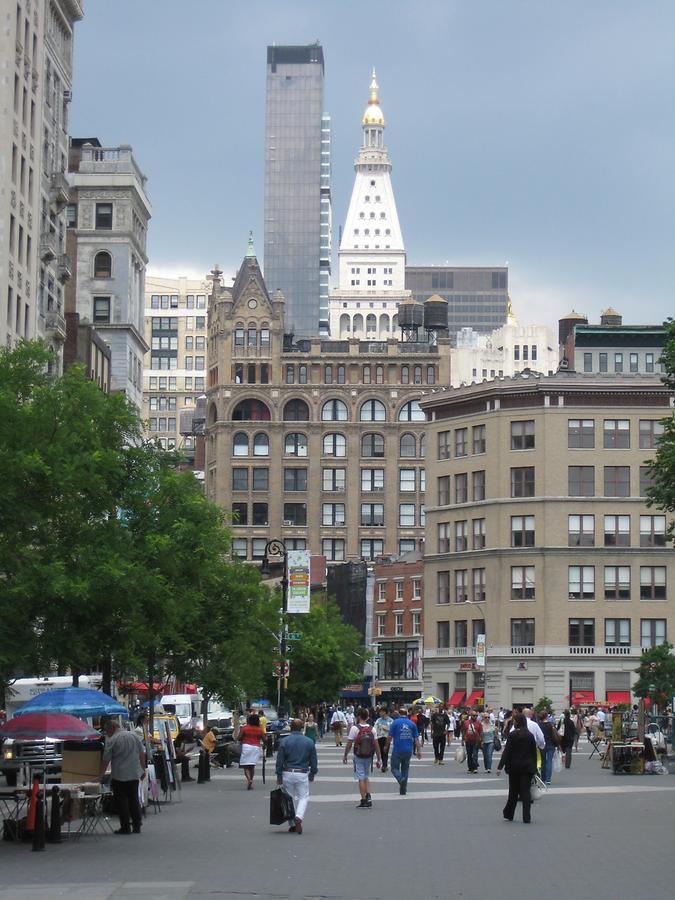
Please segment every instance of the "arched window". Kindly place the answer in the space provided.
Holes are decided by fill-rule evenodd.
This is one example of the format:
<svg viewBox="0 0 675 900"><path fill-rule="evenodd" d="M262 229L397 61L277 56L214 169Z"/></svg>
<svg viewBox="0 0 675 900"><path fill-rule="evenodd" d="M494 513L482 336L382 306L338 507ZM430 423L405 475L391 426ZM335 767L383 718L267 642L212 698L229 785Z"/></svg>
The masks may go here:
<svg viewBox="0 0 675 900"><path fill-rule="evenodd" d="M301 364L299 367L298 383L303 384L307 384L307 367L305 364Z"/></svg>
<svg viewBox="0 0 675 900"><path fill-rule="evenodd" d="M268 322L262 322L260 330L260 347L269 347L270 343L270 327Z"/></svg>
<svg viewBox="0 0 675 900"><path fill-rule="evenodd" d="M367 433L362 436L361 445L361 456L369 458L377 457L380 458L384 457L385 447L384 439L382 435L374 433Z"/></svg>
<svg viewBox="0 0 675 900"><path fill-rule="evenodd" d="M244 347L245 343L245 328L243 322L239 322L235 324L234 335L234 347Z"/></svg>
<svg viewBox="0 0 675 900"><path fill-rule="evenodd" d="M377 320L375 314L368 314L366 320L366 332L368 337L375 337L377 332Z"/></svg>
<svg viewBox="0 0 675 900"><path fill-rule="evenodd" d="M421 458L425 458L426 442L426 435L422 434L420 438L419 455Z"/></svg>
<svg viewBox="0 0 675 900"><path fill-rule="evenodd" d="M409 367L406 365L402 365L400 372L400 378L401 384L408 384L410 376L409 375Z"/></svg>
<svg viewBox="0 0 675 900"><path fill-rule="evenodd" d="M253 348L257 347L257 328L254 323L250 323L247 330L247 346Z"/></svg>
<svg viewBox="0 0 675 900"><path fill-rule="evenodd" d="M425 421L425 415L420 406L418 401L414 400L408 402L401 407L398 418L399 421Z"/></svg>
<svg viewBox="0 0 675 900"><path fill-rule="evenodd" d="M408 458L416 456L416 440L414 434L406 433L400 437L400 457L404 457Z"/></svg>
<svg viewBox="0 0 675 900"><path fill-rule="evenodd" d="M339 327L339 331L340 337L348 337L350 332L350 316L345 313L340 316Z"/></svg>
<svg viewBox="0 0 675 900"><path fill-rule="evenodd" d="M413 383L417 385L422 384L422 366L415 366L413 372Z"/></svg>
<svg viewBox="0 0 675 900"><path fill-rule="evenodd" d="M363 403L360 409L360 421L370 422L373 421L386 421L386 412L384 404L378 400L368 400Z"/></svg>
<svg viewBox="0 0 675 900"><path fill-rule="evenodd" d="M107 279L112 278L112 258L110 253L106 251L99 251L94 258L94 278Z"/></svg>
<svg viewBox="0 0 675 900"><path fill-rule="evenodd" d="M362 372L362 384L371 384L371 365L364 365Z"/></svg>
<svg viewBox="0 0 675 900"><path fill-rule="evenodd" d="M208 413L208 423L211 427L213 425L217 422L218 417L218 413L216 404L214 403L210 405Z"/></svg>
<svg viewBox="0 0 675 900"><path fill-rule="evenodd" d="M346 439L344 435L339 433L329 433L324 435L323 440L323 456L346 457Z"/></svg>
<svg viewBox="0 0 675 900"><path fill-rule="evenodd" d="M345 374L346 370L344 365L337 365L337 384L344 384L346 380L346 376Z"/></svg>
<svg viewBox="0 0 675 900"><path fill-rule="evenodd" d="M269 456L269 438L267 434L259 433L255 435L253 442L253 456Z"/></svg>
<svg viewBox="0 0 675 900"><path fill-rule="evenodd" d="M324 380L325 384L333 384L333 367L330 363L324 366Z"/></svg>
<svg viewBox="0 0 675 900"><path fill-rule="evenodd" d="M323 405L321 413L321 421L348 421L348 412L345 403L340 400L334 399L328 401Z"/></svg>
<svg viewBox="0 0 675 900"><path fill-rule="evenodd" d="M257 399L247 399L241 401L236 405L232 414L233 421L271 421L271 416L270 411L266 404Z"/></svg>
<svg viewBox="0 0 675 900"><path fill-rule="evenodd" d="M435 375L436 371L434 365L428 365L427 368L427 384L431 385L435 384Z"/></svg>
<svg viewBox="0 0 675 900"><path fill-rule="evenodd" d="M380 316L379 326L380 328L380 335L385 338L388 336L390 329L390 320L388 314L384 314Z"/></svg>
<svg viewBox="0 0 675 900"><path fill-rule="evenodd" d="M376 384L384 384L384 367L379 364L376 368Z"/></svg>
<svg viewBox="0 0 675 900"><path fill-rule="evenodd" d="M293 432L286 435L284 446L284 454L287 456L306 457L308 452L307 447L307 438L305 434Z"/></svg>
<svg viewBox="0 0 675 900"><path fill-rule="evenodd" d="M247 433L239 432L234 435L233 442L233 456L240 457L244 457L249 455L249 439Z"/></svg>
<svg viewBox="0 0 675 900"><path fill-rule="evenodd" d="M300 399L292 399L285 404L283 412L283 421L309 421L309 408L306 402Z"/></svg>
<svg viewBox="0 0 675 900"><path fill-rule="evenodd" d="M354 336L359 336L363 334L363 316L360 314L356 314L353 319L352 329Z"/></svg>
<svg viewBox="0 0 675 900"><path fill-rule="evenodd" d="M392 331L396 331L398 327L398 318L397 314L392 317Z"/></svg>

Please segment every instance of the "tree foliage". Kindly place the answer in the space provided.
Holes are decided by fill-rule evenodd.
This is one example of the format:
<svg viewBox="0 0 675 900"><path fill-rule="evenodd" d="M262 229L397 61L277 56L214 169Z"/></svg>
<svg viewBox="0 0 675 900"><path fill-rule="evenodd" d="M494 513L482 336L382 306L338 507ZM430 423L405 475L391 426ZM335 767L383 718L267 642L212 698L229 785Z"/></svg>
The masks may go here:
<svg viewBox="0 0 675 900"><path fill-rule="evenodd" d="M663 419L664 432L658 443L655 457L649 461L652 478L652 485L648 492L648 503L670 513L675 513L675 415L671 415ZM663 381L670 389L675 390L675 319L669 318L664 324L666 331L666 341L661 356L664 372ZM675 518L669 524L668 532L671 540L675 540Z"/></svg>
<svg viewBox="0 0 675 900"><path fill-rule="evenodd" d="M633 686L633 693L639 697L652 699L661 706L667 705L675 694L675 657L671 652L674 646L666 642L660 645L643 651L639 667L635 670L639 678Z"/></svg>

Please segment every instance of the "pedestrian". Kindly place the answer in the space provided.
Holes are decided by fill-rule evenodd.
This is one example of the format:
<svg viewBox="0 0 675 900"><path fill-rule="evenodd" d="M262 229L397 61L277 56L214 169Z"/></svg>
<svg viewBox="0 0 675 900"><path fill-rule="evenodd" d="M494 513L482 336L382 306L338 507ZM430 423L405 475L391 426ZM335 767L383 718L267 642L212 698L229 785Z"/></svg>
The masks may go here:
<svg viewBox="0 0 675 900"><path fill-rule="evenodd" d="M553 760L556 750L560 745L560 737L554 723L551 722L548 712L545 710L540 711L540 720L539 724L545 740L545 746L541 754L542 758L541 768L542 778L546 784L551 784L553 769Z"/></svg>
<svg viewBox="0 0 675 900"><path fill-rule="evenodd" d="M495 723L491 720L489 712L484 712L482 716L482 750L485 770L487 774L491 774L492 763L494 747Z"/></svg>
<svg viewBox="0 0 675 900"><path fill-rule="evenodd" d="M209 725L206 734L201 739L201 746L206 755L206 763L207 771L210 764L211 754L215 753L217 738L216 740L215 725Z"/></svg>
<svg viewBox="0 0 675 900"><path fill-rule="evenodd" d="M390 727L385 747L387 752L393 742L393 748L391 756L391 771L398 783L400 795L406 795L410 761L414 750L418 759L421 759L421 746L418 729L414 722L409 718L406 708L401 708L398 716Z"/></svg>
<svg viewBox="0 0 675 900"><path fill-rule="evenodd" d="M246 724L239 731L239 739L241 746L241 751L239 765L244 771L247 790L252 790L255 770L255 765L259 762L261 755L261 743L266 735L260 725L259 716L251 713L247 718Z"/></svg>
<svg viewBox="0 0 675 900"><path fill-rule="evenodd" d="M335 742L335 746L342 746L342 740L343 730L347 724L347 720L344 713L338 708L336 708L332 716L330 724L332 730L334 734Z"/></svg>
<svg viewBox="0 0 675 900"><path fill-rule="evenodd" d="M181 763L181 782L188 782L196 780L189 773L190 758L188 754L187 740L184 733L179 733L174 741L174 746L176 754L176 759Z"/></svg>
<svg viewBox="0 0 675 900"><path fill-rule="evenodd" d="M303 732L309 738L316 744L318 733L317 725L315 721L312 713L309 713L307 720L304 725Z"/></svg>
<svg viewBox="0 0 675 900"><path fill-rule="evenodd" d="M321 705L318 710L317 715L317 722L319 737L320 742L323 738L325 733L326 711L323 705Z"/></svg>
<svg viewBox="0 0 675 900"><path fill-rule="evenodd" d="M343 757L343 763L347 765L349 752L353 748L354 779L358 781L361 800L358 809L372 808L372 800L370 792L369 780L373 764L373 756L377 757L377 768L381 768L381 754L379 745L372 727L368 722L369 715L368 710L361 708L356 713L357 723L351 727L348 733L348 738Z"/></svg>
<svg viewBox="0 0 675 900"><path fill-rule="evenodd" d="M531 794L530 789L532 778L536 772L537 765L536 742L534 736L529 730L527 724L527 719L523 713L517 713L513 716L514 726L508 735L502 756L498 765L497 774L501 774L501 769L506 768L509 780L509 791L507 801L503 811L503 816L506 820L513 821L515 810L519 799L522 805L524 823L531 823Z"/></svg>
<svg viewBox="0 0 675 900"><path fill-rule="evenodd" d="M583 722L580 714L578 709L572 709L571 714L575 729L575 737L574 750L578 752L578 746L580 737L583 727Z"/></svg>
<svg viewBox="0 0 675 900"><path fill-rule="evenodd" d="M480 721L478 721L476 711L472 709L468 717L462 724L462 741L466 750L468 774L476 774L478 770L478 749L482 743L482 726Z"/></svg>
<svg viewBox="0 0 675 900"><path fill-rule="evenodd" d="M293 799L295 811L294 823L289 827L289 831L302 834L304 820L309 798L309 783L313 782L318 770L316 747L311 739L302 734L302 720L292 719L290 725L291 733L280 743L276 761L277 784L282 786Z"/></svg>
<svg viewBox="0 0 675 900"><path fill-rule="evenodd" d="M439 765L444 765L444 754L447 743L451 742L452 736L451 723L450 718L441 706L432 713L430 722L431 730L432 744L434 752L434 764Z"/></svg>
<svg viewBox="0 0 675 900"><path fill-rule="evenodd" d="M116 720L104 717L102 722L106 738L99 777L104 776L109 764L111 769L111 785L121 827L114 833L120 834L141 833L141 811L139 799L139 781L146 777L146 756L144 747L136 734L130 731L122 730Z"/></svg>
<svg viewBox="0 0 675 900"><path fill-rule="evenodd" d="M386 708L380 708L378 717L375 722L374 729L380 750L382 766L381 770L384 774L387 770L388 758L387 738L390 728L394 721L392 717L388 715Z"/></svg>
<svg viewBox="0 0 675 900"><path fill-rule="evenodd" d="M561 737L561 749L564 756L565 769L571 768L572 757L572 753L575 737L575 728L569 710L565 709L563 715L563 719L561 725L562 732Z"/></svg>

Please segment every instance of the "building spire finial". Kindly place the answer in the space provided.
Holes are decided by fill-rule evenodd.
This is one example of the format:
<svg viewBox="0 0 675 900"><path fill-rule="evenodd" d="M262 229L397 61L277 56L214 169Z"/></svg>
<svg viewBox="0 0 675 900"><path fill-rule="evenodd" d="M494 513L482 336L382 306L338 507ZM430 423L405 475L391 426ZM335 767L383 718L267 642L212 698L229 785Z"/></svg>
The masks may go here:
<svg viewBox="0 0 675 900"><path fill-rule="evenodd" d="M256 259L256 254L253 241L253 232L252 229L249 233L248 246L246 256L246 258Z"/></svg>

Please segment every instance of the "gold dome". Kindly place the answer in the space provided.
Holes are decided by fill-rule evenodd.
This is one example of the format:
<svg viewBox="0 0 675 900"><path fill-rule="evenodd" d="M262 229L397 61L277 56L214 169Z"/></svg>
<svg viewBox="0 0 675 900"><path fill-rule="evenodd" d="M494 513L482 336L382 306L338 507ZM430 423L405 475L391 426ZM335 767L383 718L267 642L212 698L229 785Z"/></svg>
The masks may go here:
<svg viewBox="0 0 675 900"><path fill-rule="evenodd" d="M373 125L378 126L385 126L384 117L380 106L379 95L379 88L376 79L375 69L373 67L370 91L369 102L362 121L363 126Z"/></svg>

